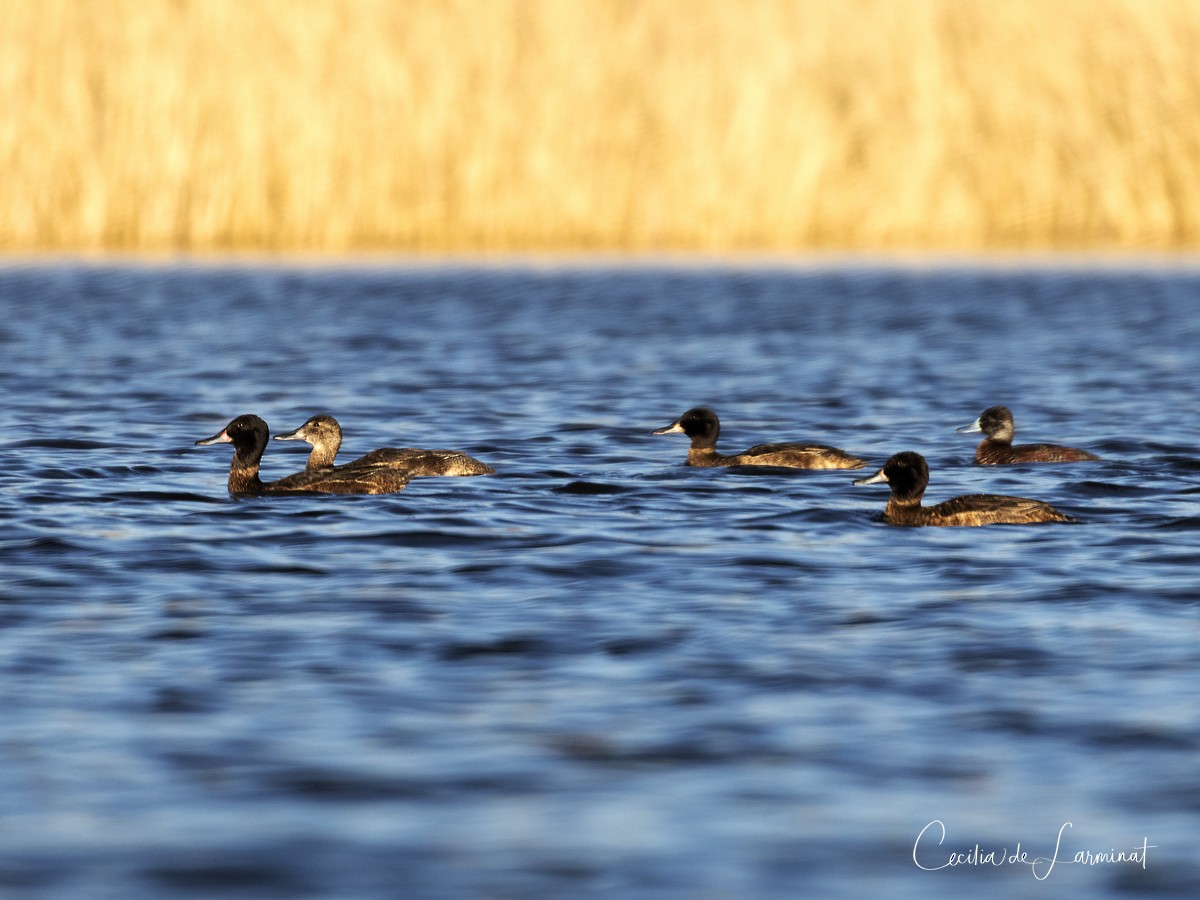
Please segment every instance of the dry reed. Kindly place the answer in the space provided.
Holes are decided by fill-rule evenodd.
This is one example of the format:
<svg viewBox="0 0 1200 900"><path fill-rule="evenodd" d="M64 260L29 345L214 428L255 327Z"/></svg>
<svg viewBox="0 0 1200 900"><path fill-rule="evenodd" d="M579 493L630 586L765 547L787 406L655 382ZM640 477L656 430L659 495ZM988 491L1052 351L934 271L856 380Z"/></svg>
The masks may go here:
<svg viewBox="0 0 1200 900"><path fill-rule="evenodd" d="M0 250L7 252L700 251L1087 249L1197 249L1200 224L1200 4L1188 0L249 0L0 0Z"/></svg>

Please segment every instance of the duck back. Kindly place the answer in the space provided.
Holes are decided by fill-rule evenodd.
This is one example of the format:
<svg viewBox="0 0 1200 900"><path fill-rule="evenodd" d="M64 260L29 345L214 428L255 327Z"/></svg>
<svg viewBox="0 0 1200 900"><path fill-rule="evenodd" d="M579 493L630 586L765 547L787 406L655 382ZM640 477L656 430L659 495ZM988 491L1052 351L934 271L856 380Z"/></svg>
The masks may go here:
<svg viewBox="0 0 1200 900"><path fill-rule="evenodd" d="M264 493L293 493L298 492L344 494L382 494L399 492L408 484L412 477L410 473L394 467L351 464L315 470L308 470L263 484Z"/></svg>
<svg viewBox="0 0 1200 900"><path fill-rule="evenodd" d="M1100 460L1099 456L1080 449L1050 444L1033 444L1015 445L985 438L976 448L975 460L978 464L989 465L1046 462L1071 462Z"/></svg>
<svg viewBox="0 0 1200 900"><path fill-rule="evenodd" d="M840 449L823 445L792 442L763 444L752 447L742 453L730 456L718 457L721 461L715 464L731 466L755 465L815 469L858 469L865 466L865 462Z"/></svg>
<svg viewBox="0 0 1200 900"><path fill-rule="evenodd" d="M405 469L415 476L467 476L495 474L494 468L460 451L440 449L406 448L380 448L366 454L353 463L391 466Z"/></svg>

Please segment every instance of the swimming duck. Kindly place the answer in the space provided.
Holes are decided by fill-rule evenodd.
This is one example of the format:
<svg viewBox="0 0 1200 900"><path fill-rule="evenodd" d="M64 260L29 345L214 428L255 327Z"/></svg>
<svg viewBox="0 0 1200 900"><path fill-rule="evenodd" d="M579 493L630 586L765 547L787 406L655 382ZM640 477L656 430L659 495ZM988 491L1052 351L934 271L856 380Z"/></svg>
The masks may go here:
<svg viewBox="0 0 1200 900"><path fill-rule="evenodd" d="M993 524L1021 524L1071 521L1068 517L1042 501L1009 496L985 494L964 495L929 507L922 507L921 500L929 480L928 462L919 454L909 451L893 455L876 475L854 481L855 486L885 482L892 491L882 519L889 524L912 526L977 526Z"/></svg>
<svg viewBox="0 0 1200 900"><path fill-rule="evenodd" d="M348 465L372 464L402 468L415 476L465 476L494 474L494 468L459 451L435 449L401 448L381 448L368 453ZM309 443L312 447L305 470L310 471L332 466L342 441L340 425L333 416L321 414L309 418L302 426L288 433L275 435L274 440L300 440Z"/></svg>
<svg viewBox="0 0 1200 900"><path fill-rule="evenodd" d="M1003 406L995 406L986 410L972 423L955 429L959 433L983 432L986 436L976 449L975 462L979 464L1002 464L1044 462L1067 462L1100 460L1098 456L1079 449L1049 444L1033 444L1013 446L1012 441L1015 433L1013 416L1010 410Z"/></svg>
<svg viewBox="0 0 1200 900"><path fill-rule="evenodd" d="M741 453L727 456L718 453L715 447L720 429L718 417L710 408L698 407L689 410L671 425L655 430L651 434L685 433L691 440L686 465L703 467L724 466L768 466L810 469L857 469L865 466L865 462L839 449L822 445L799 443L780 443L757 445Z"/></svg>
<svg viewBox="0 0 1200 900"><path fill-rule="evenodd" d="M196 441L196 446L232 442L235 451L230 468L227 490L234 495L244 495L307 492L346 494L380 494L401 491L412 476L403 470L379 465L349 465L302 472L270 482L261 482L259 475L259 466L269 438L269 430L266 422L256 415L241 415L231 421L223 430L212 437Z"/></svg>

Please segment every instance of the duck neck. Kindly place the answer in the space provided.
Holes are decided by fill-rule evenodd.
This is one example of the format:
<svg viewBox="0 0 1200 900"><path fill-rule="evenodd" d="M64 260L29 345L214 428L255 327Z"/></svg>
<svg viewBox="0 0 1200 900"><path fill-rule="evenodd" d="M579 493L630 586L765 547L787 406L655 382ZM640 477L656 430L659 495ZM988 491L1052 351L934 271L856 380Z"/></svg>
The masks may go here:
<svg viewBox="0 0 1200 900"><path fill-rule="evenodd" d="M713 443L710 443L698 446L697 441L701 439L695 439L688 452L688 464L694 466L711 466L719 464L722 458L717 452Z"/></svg>
<svg viewBox="0 0 1200 900"><path fill-rule="evenodd" d="M232 494L260 493L264 486L259 476L259 468L264 449L260 447L237 447L230 468L228 483L228 491Z"/></svg>
<svg viewBox="0 0 1200 900"><path fill-rule="evenodd" d="M901 524L914 524L920 522L922 511L920 497L900 499L894 495L890 497L884 513L885 521Z"/></svg>
<svg viewBox="0 0 1200 900"><path fill-rule="evenodd" d="M313 443L306 467L307 470L319 469L333 466L339 446L335 444L331 445L323 442Z"/></svg>

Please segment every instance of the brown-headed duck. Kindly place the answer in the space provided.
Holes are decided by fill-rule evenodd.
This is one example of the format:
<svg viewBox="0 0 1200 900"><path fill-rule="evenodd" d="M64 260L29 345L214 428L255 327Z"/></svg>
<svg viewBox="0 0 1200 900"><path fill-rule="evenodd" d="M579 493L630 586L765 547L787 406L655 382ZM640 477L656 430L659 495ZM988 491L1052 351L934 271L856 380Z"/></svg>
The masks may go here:
<svg viewBox="0 0 1200 900"><path fill-rule="evenodd" d="M400 448L382 448L369 452L348 465L366 464L392 466L406 470L414 476L465 476L494 474L495 470L490 466L459 451L438 449ZM333 416L321 414L312 417L294 431L273 436L275 440L300 440L309 443L312 447L305 470L310 471L332 466L342 442L342 432L339 424Z"/></svg>

